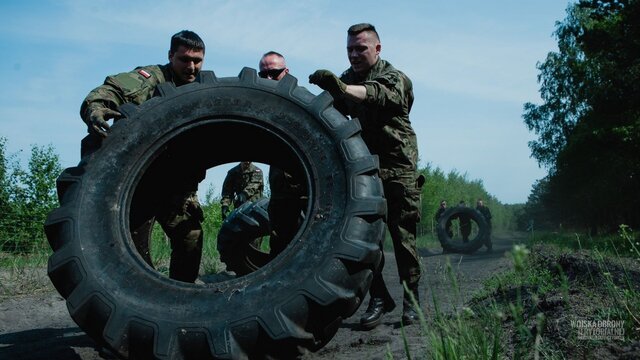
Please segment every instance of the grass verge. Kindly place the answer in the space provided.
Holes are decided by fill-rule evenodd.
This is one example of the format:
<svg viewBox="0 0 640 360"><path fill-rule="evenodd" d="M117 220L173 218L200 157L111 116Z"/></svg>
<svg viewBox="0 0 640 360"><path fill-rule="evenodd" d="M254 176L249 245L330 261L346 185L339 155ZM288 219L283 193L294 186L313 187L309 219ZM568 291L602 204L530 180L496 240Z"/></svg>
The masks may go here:
<svg viewBox="0 0 640 360"><path fill-rule="evenodd" d="M531 240L527 245L516 245L508 254L513 264L513 269L489 278L466 305L446 315L440 311L437 299L432 299L434 309L432 317L423 322L422 328L428 352L412 358L449 359L553 359L576 358L608 358L613 359L640 358L640 253L636 238L628 227L622 226L617 236L589 240L590 245L583 249L580 237L574 236L575 241L565 241L567 237L556 238L548 234ZM447 269L452 289L460 291L449 263Z"/></svg>

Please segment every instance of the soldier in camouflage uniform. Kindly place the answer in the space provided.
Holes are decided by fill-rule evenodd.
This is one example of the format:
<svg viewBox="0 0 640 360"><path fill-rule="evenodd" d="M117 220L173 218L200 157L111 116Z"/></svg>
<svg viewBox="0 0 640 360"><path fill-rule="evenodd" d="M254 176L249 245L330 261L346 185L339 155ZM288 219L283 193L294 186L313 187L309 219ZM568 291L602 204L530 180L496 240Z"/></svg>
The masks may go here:
<svg viewBox="0 0 640 360"><path fill-rule="evenodd" d="M455 215L450 219L459 219L459 227L460 233L462 237L463 243L469 243L469 237L471 233L472 229L471 219L469 215L465 213L459 213ZM467 207L465 200L461 200L457 206L463 208Z"/></svg>
<svg viewBox="0 0 640 360"><path fill-rule="evenodd" d="M269 173L269 183L271 192L268 210L271 228L270 245L270 253L273 258L283 251L293 238L300 226L303 212L307 205L308 197L306 187L302 181L291 173L275 167L271 165ZM274 51L269 51L263 55L259 62L259 71L258 75L262 78L279 81L289 72L284 55Z"/></svg>
<svg viewBox="0 0 640 360"><path fill-rule="evenodd" d="M410 124L409 113L414 99L411 80L403 73L378 56L382 47L374 26L370 24L357 24L348 28L347 51L351 67L338 78L328 70L318 70L309 77L309 81L328 91L333 96L335 108L345 115L359 119L362 127L362 137L371 152L380 158L380 172L388 208L387 223L393 242L400 280L405 283L415 299L419 299L418 285L421 274L420 262L416 247L416 231L420 216L420 196L424 177L417 172L418 151L416 135ZM378 325L384 313L392 311L395 305L389 294L381 274L384 258L379 271L374 274L370 291L371 299L367 310L361 319L362 328L369 329ZM418 315L409 293L404 292L402 321L407 324L417 321Z"/></svg>
<svg viewBox="0 0 640 360"><path fill-rule="evenodd" d="M487 251L490 252L492 251L492 243L491 239L492 225L492 220L491 222L492 217L491 213L488 207L484 203L482 199L478 199L477 202L476 210L480 212L483 216L488 226L488 231L485 242L485 246L487 247Z"/></svg>
<svg viewBox="0 0 640 360"><path fill-rule="evenodd" d="M136 247L147 263L151 264L148 248L148 235L154 220L158 221L170 239L172 249L169 274L172 279L187 282L193 282L197 279L202 250L202 227L203 213L196 195L198 182L205 177L204 169L194 169L187 166L181 167L173 160L169 175L165 173L148 181L157 189L155 194L134 196L132 206L131 231ZM204 58L205 46L201 38L193 32L185 30L172 35L168 58L169 64L139 67L132 71L107 77L103 84L90 92L81 105L80 115L88 127L89 136L82 143L81 153L83 157L94 151L108 134L110 127L107 121L111 119L117 120L121 115L118 111L118 107L126 103L141 104L152 97L158 84L169 82L179 86L195 81L201 69Z"/></svg>
<svg viewBox="0 0 640 360"><path fill-rule="evenodd" d="M438 222L440 218L444 213L447 209L447 205L446 200L441 200L440 205L434 217L436 222Z"/></svg>
<svg viewBox="0 0 640 360"><path fill-rule="evenodd" d="M229 170L223 183L220 203L222 219L225 220L229 212L229 208L232 203L236 209L248 200L254 202L262 198L264 184L263 183L263 171L248 161L245 161Z"/></svg>
<svg viewBox="0 0 640 360"><path fill-rule="evenodd" d="M434 217L437 225L438 221L439 222L441 216L446 212L447 208L447 204L446 200L441 200L440 205ZM451 219L448 219L445 225L445 230L449 237L452 237L453 235L451 227L452 227Z"/></svg>

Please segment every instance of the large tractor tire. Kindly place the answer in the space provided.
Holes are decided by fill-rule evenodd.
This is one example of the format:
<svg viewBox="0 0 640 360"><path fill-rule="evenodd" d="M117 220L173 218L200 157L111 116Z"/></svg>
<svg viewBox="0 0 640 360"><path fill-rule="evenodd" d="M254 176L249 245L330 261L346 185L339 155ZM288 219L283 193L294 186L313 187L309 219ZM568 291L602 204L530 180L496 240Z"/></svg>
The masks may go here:
<svg viewBox="0 0 640 360"><path fill-rule="evenodd" d="M245 275L255 271L268 263L270 259L270 254L262 251L252 246L251 242L258 238L269 236L270 232L269 216L268 212L269 198L264 198L254 202L246 202L232 212L223 223L219 231L217 238L217 249L220 255L220 260L226 264L226 269L234 272L238 275Z"/></svg>
<svg viewBox="0 0 640 360"><path fill-rule="evenodd" d="M474 209L469 207L453 207L446 210L441 216L438 221L437 227L438 237L442 247L447 252L455 253L472 254L483 246L486 242L486 238L489 234L489 228L484 218L481 213ZM465 243L458 241L453 241L451 234L451 230L447 229L447 225L451 223L450 219L461 215L465 215L469 217L471 221L475 222L478 228L478 232L474 238Z"/></svg>
<svg viewBox="0 0 640 360"><path fill-rule="evenodd" d="M332 338L342 321L356 311L367 291L374 271L380 264L386 205L378 172L378 159L371 155L360 135L361 128L357 120L348 120L333 108L329 93L314 96L289 75L278 82L258 78L255 70L244 68L238 77L216 78L213 72L203 72L197 82L176 88L170 84L160 85L157 96L138 106L126 105L119 108L124 118L115 123L108 136L95 151L83 158L77 167L68 168L58 177L57 186L60 206L49 214L45 226L47 237L54 252L48 263L48 274L55 287L66 300L71 317L93 339L122 357L141 359L194 359L291 358L308 349L317 350ZM221 282L201 285L175 281L156 272L136 249L132 236L132 218L140 223L139 199L152 199L165 195L166 178L188 181L175 173L175 168L204 170L223 163L248 160L271 164L299 176L307 182L309 202L304 223L288 247L270 262L251 274ZM239 139L255 146L236 146Z"/></svg>

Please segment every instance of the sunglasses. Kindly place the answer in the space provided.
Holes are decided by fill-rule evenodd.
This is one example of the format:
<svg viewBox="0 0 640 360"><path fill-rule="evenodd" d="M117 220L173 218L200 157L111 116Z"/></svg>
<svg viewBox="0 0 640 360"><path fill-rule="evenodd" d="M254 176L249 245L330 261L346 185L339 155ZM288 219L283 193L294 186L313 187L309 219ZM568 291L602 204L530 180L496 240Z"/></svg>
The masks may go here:
<svg viewBox="0 0 640 360"><path fill-rule="evenodd" d="M285 69L286 68L281 68L283 69L273 69L261 71L257 75L261 78L269 78L274 79L278 77Z"/></svg>

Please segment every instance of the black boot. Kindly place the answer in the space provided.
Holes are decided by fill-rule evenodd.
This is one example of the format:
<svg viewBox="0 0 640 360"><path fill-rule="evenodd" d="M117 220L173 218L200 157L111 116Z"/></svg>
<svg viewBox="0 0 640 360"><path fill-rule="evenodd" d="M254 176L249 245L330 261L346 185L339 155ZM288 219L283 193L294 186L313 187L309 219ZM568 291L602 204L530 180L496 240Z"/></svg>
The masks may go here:
<svg viewBox="0 0 640 360"><path fill-rule="evenodd" d="M385 313L391 312L395 307L395 302L391 298L385 299L383 298L371 297L369 304L366 311L360 319L360 323L361 327L365 330L370 330L376 327L381 323L382 317Z"/></svg>
<svg viewBox="0 0 640 360"><path fill-rule="evenodd" d="M403 302L403 310L402 321L403 325L408 325L419 322L419 314L413 302L409 293L405 292ZM408 286L409 290L414 298L418 308L420 307L419 293L417 284Z"/></svg>
<svg viewBox="0 0 640 360"><path fill-rule="evenodd" d="M365 330L369 330L374 328L380 324L384 314L392 311L396 306L387 288L383 278L380 272L374 274L369 292L370 296L370 301L367 309L360 320L361 327Z"/></svg>
<svg viewBox="0 0 640 360"><path fill-rule="evenodd" d="M487 241L486 239L485 245L487 248L487 252L492 252L492 242L489 236L487 236Z"/></svg>

